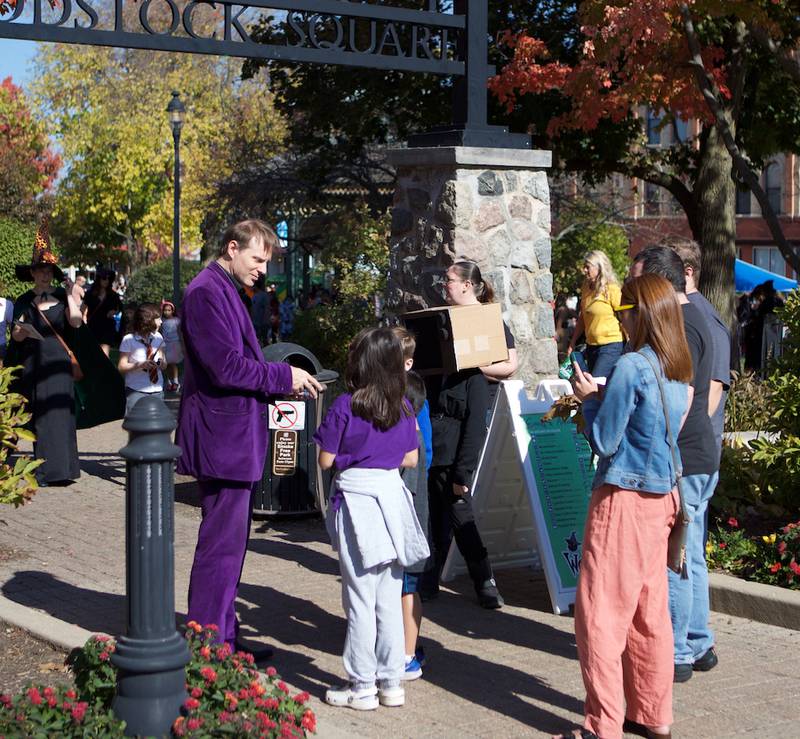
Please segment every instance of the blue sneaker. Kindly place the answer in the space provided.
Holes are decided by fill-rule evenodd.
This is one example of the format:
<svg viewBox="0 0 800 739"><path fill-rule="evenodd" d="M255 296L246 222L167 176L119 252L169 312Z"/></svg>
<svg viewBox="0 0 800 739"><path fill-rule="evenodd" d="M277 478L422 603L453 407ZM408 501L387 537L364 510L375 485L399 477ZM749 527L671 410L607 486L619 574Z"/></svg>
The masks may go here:
<svg viewBox="0 0 800 739"><path fill-rule="evenodd" d="M415 655L406 664L404 673L401 678L401 680L409 681L410 680L416 680L422 676L422 668Z"/></svg>
<svg viewBox="0 0 800 739"><path fill-rule="evenodd" d="M424 648L420 646L416 649L415 653L415 657L420 666L420 667L424 667L426 663L426 659L425 655Z"/></svg>

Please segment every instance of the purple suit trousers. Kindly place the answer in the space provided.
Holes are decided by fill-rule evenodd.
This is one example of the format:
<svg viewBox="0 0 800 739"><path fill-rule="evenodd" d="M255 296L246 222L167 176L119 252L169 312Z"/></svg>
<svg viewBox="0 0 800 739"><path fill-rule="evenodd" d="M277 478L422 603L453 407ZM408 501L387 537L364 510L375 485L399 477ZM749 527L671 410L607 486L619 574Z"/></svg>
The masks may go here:
<svg viewBox="0 0 800 739"><path fill-rule="evenodd" d="M248 543L252 506L252 486L216 481L199 482L202 498L202 517L189 586L189 601L188 618L204 625L215 624L219 627L219 640L227 642L233 647L238 634L239 626L235 610L235 603Z"/></svg>

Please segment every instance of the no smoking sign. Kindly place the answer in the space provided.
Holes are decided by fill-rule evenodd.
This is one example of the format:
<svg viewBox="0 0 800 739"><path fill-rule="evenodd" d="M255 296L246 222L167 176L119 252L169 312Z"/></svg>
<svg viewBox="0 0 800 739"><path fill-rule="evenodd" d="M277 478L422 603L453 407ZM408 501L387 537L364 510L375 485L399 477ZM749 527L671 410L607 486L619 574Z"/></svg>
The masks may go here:
<svg viewBox="0 0 800 739"><path fill-rule="evenodd" d="M280 401L269 405L269 428L273 430L303 430L305 427L305 413L306 405L304 401Z"/></svg>

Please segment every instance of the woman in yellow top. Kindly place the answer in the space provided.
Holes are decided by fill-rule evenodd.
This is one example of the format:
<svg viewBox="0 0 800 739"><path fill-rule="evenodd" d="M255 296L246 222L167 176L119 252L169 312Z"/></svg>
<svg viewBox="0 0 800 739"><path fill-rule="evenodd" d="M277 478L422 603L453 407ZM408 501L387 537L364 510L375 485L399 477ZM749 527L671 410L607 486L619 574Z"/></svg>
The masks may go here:
<svg viewBox="0 0 800 739"><path fill-rule="evenodd" d="M585 255L583 270L585 277L581 291L580 313L567 351L572 352L581 335L585 333L587 347L584 353L590 374L596 377L609 377L623 349L623 335L614 311L620 305L621 289L613 268L606 254L601 251L591 251Z"/></svg>

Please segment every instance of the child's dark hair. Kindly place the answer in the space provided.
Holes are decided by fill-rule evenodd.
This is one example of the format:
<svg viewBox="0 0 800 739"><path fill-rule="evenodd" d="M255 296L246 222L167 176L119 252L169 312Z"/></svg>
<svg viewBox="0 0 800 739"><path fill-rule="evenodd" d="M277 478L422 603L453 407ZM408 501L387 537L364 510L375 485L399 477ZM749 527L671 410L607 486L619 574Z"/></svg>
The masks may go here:
<svg viewBox="0 0 800 739"><path fill-rule="evenodd" d="M422 377L416 371L411 370L406 373L406 397L412 406L416 415L420 412L426 399L426 388Z"/></svg>
<svg viewBox="0 0 800 739"><path fill-rule="evenodd" d="M412 359L413 361L416 345L416 340L414 334L404 327L400 326L396 326L392 328L392 330L401 342L404 360Z"/></svg>
<svg viewBox="0 0 800 739"><path fill-rule="evenodd" d="M403 352L400 340L390 328L365 328L353 339L349 346L345 378L347 388L352 394L351 407L353 414L370 422L379 430L388 430L399 422L403 414L410 415L410 410L404 402L406 387Z"/></svg>
<svg viewBox="0 0 800 739"><path fill-rule="evenodd" d="M156 332L158 328L156 321L161 315L157 306L153 303L142 303L136 310L132 322L132 327L133 333L141 337L145 337Z"/></svg>

